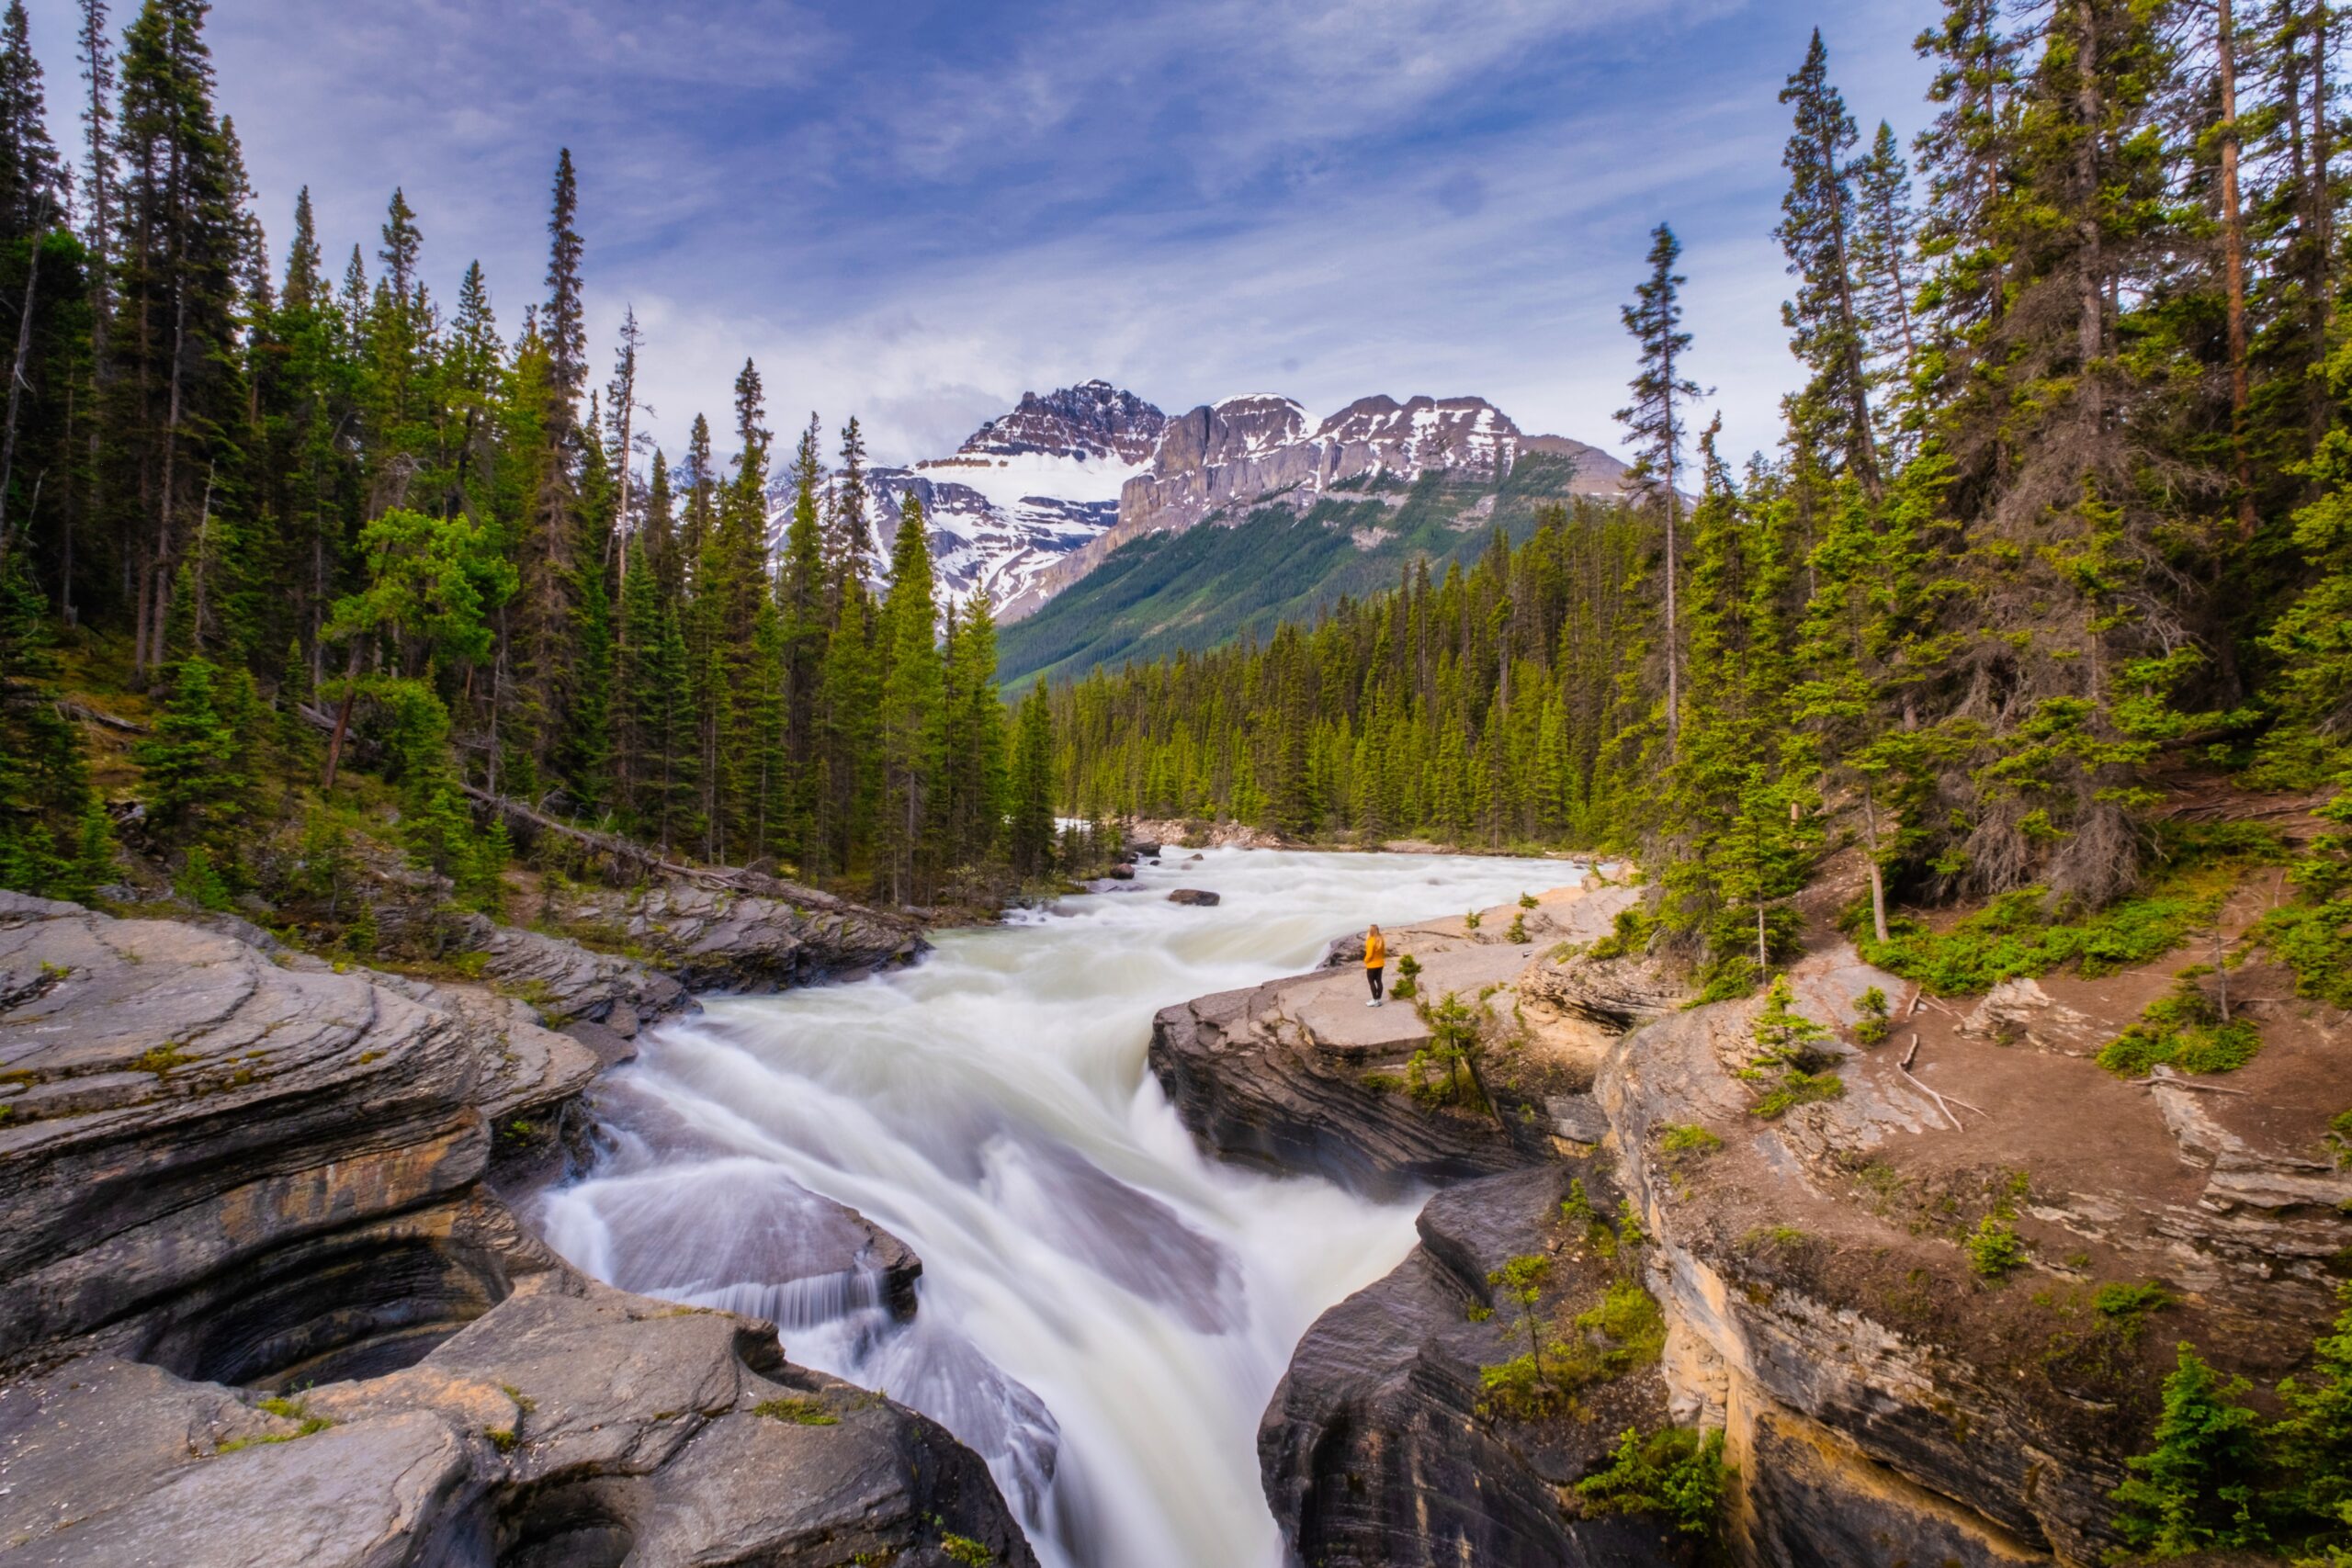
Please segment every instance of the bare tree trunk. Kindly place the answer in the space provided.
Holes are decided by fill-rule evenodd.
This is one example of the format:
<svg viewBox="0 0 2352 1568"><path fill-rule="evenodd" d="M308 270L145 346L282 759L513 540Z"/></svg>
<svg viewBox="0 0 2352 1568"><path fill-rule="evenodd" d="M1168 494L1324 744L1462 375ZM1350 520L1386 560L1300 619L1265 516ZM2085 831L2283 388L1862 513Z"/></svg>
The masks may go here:
<svg viewBox="0 0 2352 1568"><path fill-rule="evenodd" d="M2245 427L2248 399L2248 347L2245 256L2245 242L2240 189L2239 165L2241 152L2236 103L2236 56L2232 0L2218 0L2217 47L2219 66L2221 199L2222 204L2228 352L2230 359L2233 457L2237 494L2236 515L2241 539L2251 539L2257 525Z"/></svg>
<svg viewBox="0 0 2352 1568"><path fill-rule="evenodd" d="M1887 918L1883 869L1880 861L1880 839L1872 791L1866 781L1863 790L1863 801L1867 852L1869 855L1872 920L1875 940L1883 944L1891 940Z"/></svg>
<svg viewBox="0 0 2352 1568"><path fill-rule="evenodd" d="M34 232L28 256L27 280L7 400L5 437L0 439L0 568L5 566L13 532L7 509L22 394L27 383L27 371L36 304L41 244L46 233L45 225Z"/></svg>
<svg viewBox="0 0 2352 1568"><path fill-rule="evenodd" d="M356 699L356 678L361 665L363 637L355 637L350 649L345 680L345 690L338 705L337 716L331 737L322 778L322 790L331 793L334 787Z"/></svg>

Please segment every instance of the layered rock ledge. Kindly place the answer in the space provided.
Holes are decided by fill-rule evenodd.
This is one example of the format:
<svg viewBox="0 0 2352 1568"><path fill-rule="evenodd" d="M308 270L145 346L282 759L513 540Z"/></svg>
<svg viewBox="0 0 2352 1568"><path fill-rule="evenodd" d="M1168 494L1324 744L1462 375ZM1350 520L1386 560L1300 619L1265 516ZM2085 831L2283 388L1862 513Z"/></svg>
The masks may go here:
<svg viewBox="0 0 2352 1568"><path fill-rule="evenodd" d="M175 922L115 919L71 906L0 894L0 1267L11 1283L0 1311L0 1552L29 1564L616 1564L775 1562L1033 1561L982 1462L920 1415L787 1364L771 1323L631 1296L583 1280L528 1233L488 1183L495 1148L514 1129L554 1126L599 1069L596 1055L509 997L352 970ZM831 1245L807 1247L811 1270L840 1269L880 1234L843 1210Z"/></svg>
<svg viewBox="0 0 2352 1568"><path fill-rule="evenodd" d="M1279 1523L1304 1562L1671 1563L1680 1544L1585 1517L1571 1483L1600 1457L1575 1418L1542 1433L1509 1422L1476 1376L1510 1353L1475 1316L1496 1255L1548 1253L1556 1266L1546 1292L1577 1288L1533 1197L1572 1176L1597 1208L1623 1194L1664 1333L1641 1431L1673 1424L1724 1432L1724 1540L1735 1562L1774 1568L1890 1563L2090 1568L2118 1545L2111 1493L2146 1442L2175 1342L2191 1338L2222 1367L2269 1384L2302 1363L2352 1249L2352 1174L2332 1157L2325 1120L2343 1101L2341 1012L2276 1000L2287 980L2249 962L2232 985L2261 1021L2262 1054L2218 1085L2157 1070L2128 1082L2091 1059L2193 960L2185 953L2098 980L2055 973L1955 1006L1864 963L1820 920L1791 977L1795 1010L1824 1032L1814 1050L1837 1095L1762 1115L1756 998L1692 1008L1674 967L1639 952L1597 958L1588 949L1623 894L1538 904L1549 930L1511 967L1491 948L1510 908L1389 932L1391 951L1426 952L1424 993L1480 997L1493 1099L1513 1109L1503 1123L1414 1104L1393 1069L1427 1042L1409 1012L1363 1008L1353 941L1335 942L1325 970L1164 1011L1151 1060L1179 1112L1210 1150L1270 1168L1318 1172L1383 1193L1436 1183L1415 1253L1395 1273L1327 1314L1305 1338L1261 1429L1261 1472ZM2016 1251L1981 1259L1969 1245L1988 1225ZM1872 988L1888 1002L1890 1030L1860 1028Z"/></svg>

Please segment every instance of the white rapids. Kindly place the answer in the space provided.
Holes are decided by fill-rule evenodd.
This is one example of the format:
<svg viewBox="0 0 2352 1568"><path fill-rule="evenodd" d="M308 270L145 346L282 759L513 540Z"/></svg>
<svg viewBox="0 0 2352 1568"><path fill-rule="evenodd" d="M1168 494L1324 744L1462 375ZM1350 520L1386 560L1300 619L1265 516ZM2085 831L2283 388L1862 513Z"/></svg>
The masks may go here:
<svg viewBox="0 0 2352 1568"><path fill-rule="evenodd" d="M578 1266L623 1288L775 1318L793 1359L868 1386L933 1416L985 1458L1047 1568L1250 1568L1279 1562L1281 1544L1258 1482L1255 1428L1295 1343L1318 1313L1392 1269L1411 1247L1416 1203L1373 1204L1317 1179L1278 1179L1205 1161L1145 1067L1151 1017L1160 1006L1309 968L1336 934L1501 901L1569 879L1561 863L1450 857L1172 850L1127 890L1080 897L999 929L945 931L921 964L868 979L768 998L709 998L706 1012L648 1032L639 1060L605 1079L598 1097L615 1147L590 1177L546 1197L540 1218L550 1241ZM801 1189L856 1208L922 1258L919 1312L910 1324L891 1321L874 1279L841 1275L777 1285L808 1203ZM1179 886L1219 891L1220 908L1177 907L1165 895Z"/></svg>

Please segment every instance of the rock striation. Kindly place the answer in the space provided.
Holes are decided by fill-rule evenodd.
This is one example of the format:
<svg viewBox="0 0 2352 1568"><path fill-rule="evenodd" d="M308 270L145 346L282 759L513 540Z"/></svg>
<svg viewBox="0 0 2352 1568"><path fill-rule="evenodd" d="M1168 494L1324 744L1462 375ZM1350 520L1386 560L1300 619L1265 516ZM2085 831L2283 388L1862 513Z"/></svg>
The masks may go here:
<svg viewBox="0 0 2352 1568"><path fill-rule="evenodd" d="M527 1233L488 1181L513 1131L555 1125L599 1069L596 1055L508 997L348 969L175 922L114 919L74 906L0 894L0 1551L26 1563L212 1565L300 1559L320 1565L786 1562L837 1551L945 1565L965 1537L1006 1563L1032 1561L981 1462L920 1416L786 1365L772 1324L628 1296L583 1280ZM843 1210L837 1247L808 1247L811 1270L842 1269L879 1235Z"/></svg>
<svg viewBox="0 0 2352 1568"><path fill-rule="evenodd" d="M874 968L911 961L925 946L917 922L752 872L735 872L722 885L672 878L633 891L579 887L560 897L545 913L553 929L598 946L619 949L689 990L763 994L825 978L853 976ZM621 988L605 986L616 1003L639 1011L641 998L658 1003L659 998L636 989L634 972L613 972Z"/></svg>
<svg viewBox="0 0 2352 1568"><path fill-rule="evenodd" d="M1281 1173L1314 1172L1359 1191L1389 1198L1432 1183L1487 1176L1524 1167L1546 1157L1540 1139L1514 1133L1525 1123L1422 1106L1365 1084L1366 1065L1376 1055L1410 1055L1411 1043L1383 1040L1378 1050L1320 1039L1283 1009L1305 988L1297 982L1275 982L1266 987L1214 995L1160 1010L1154 1021L1148 1064L1185 1124L1220 1157ZM1338 1005L1363 1011L1362 981L1348 973L1339 977L1349 999ZM1401 1005L1399 1032L1427 1037Z"/></svg>
<svg viewBox="0 0 2352 1568"><path fill-rule="evenodd" d="M1690 1556L1655 1522L1620 1518L1576 1518L1564 1514L1558 1489L1601 1461L1619 1427L1594 1415L1566 1445L1541 1447L1487 1412L1479 1368L1497 1359L1510 1312L1487 1277L1514 1256L1544 1253L1571 1176L1567 1168L1553 1165L1456 1185L1432 1197L1417 1220L1420 1244L1392 1274L1325 1313L1304 1337L1271 1401L1258 1434L1261 1467L1268 1497L1295 1560L1337 1568L1439 1568L1467 1562L1500 1568L1630 1568L1686 1562ZM1622 1390L1609 1415L1622 1424L1624 1402L1663 1404L1654 1371L1636 1388ZM1614 1201L1614 1191L1597 1180L1594 1195L1604 1209Z"/></svg>

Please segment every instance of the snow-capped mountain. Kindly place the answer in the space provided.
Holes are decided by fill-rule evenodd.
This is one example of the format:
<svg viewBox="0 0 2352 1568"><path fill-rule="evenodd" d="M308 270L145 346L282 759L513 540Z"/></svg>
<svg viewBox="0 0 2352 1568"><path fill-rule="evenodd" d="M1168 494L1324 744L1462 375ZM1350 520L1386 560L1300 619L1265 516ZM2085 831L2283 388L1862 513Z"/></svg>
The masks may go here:
<svg viewBox="0 0 2352 1568"><path fill-rule="evenodd" d="M985 589L1000 619L1019 616L1044 601L1035 584L1046 568L1104 533L1117 521L1119 493L1125 480L1147 469L1167 421L1160 410L1097 378L1042 395L1027 391L1013 410L985 423L952 454L903 468L876 468L868 475L876 534L885 552L905 494L916 494L932 526L931 545L943 597L959 605ZM784 496L771 518L772 533L783 527L790 497Z"/></svg>
<svg viewBox="0 0 2352 1568"><path fill-rule="evenodd" d="M1237 524L1261 505L1284 505L1303 514L1334 485L1376 471L1411 478L1432 468L1499 485L1522 457L1532 454L1567 458L1574 466L1571 492L1604 496L1623 494L1626 465L1595 446L1555 435L1527 436L1502 411L1482 398L1416 396L1401 403L1384 394L1353 401L1308 430L1301 406L1290 400L1256 395L1204 406L1170 420L1148 468L1124 484L1115 525L1047 567L1034 586L1038 604L1085 574L1122 544L1149 533L1182 529L1217 513Z"/></svg>
<svg viewBox="0 0 2352 1568"><path fill-rule="evenodd" d="M1023 617L1088 571L1122 543L1148 533L1184 528L1216 513L1237 522L1260 504L1283 504L1302 513L1333 485L1378 470L1408 478L1431 468L1500 484L1521 457L1532 453L1568 457L1576 466L1572 490L1589 494L1622 494L1625 466L1601 450L1562 436L1527 436L1503 412L1481 398L1364 397L1314 424L1297 400L1267 393L1231 398L1172 418L1134 394L1096 379L1045 394L1024 393L1015 409L985 423L949 456L870 471L876 533L885 551L904 496L914 493L924 506L943 597L959 605L985 589L1001 622ZM779 495L770 528L780 536L790 498Z"/></svg>

